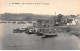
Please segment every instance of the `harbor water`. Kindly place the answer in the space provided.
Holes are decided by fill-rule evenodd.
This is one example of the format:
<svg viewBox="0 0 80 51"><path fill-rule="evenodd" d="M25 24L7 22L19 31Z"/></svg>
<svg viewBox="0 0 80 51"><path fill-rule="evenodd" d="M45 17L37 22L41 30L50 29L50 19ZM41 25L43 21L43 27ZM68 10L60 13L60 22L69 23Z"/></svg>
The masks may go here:
<svg viewBox="0 0 80 51"><path fill-rule="evenodd" d="M8 23L2 24L1 22L0 27L0 49L3 50L79 50L80 48L80 38L77 37L73 35L65 33L57 33L58 36L56 37L49 38L41 39L41 36L37 36L34 34L30 35L25 33L13 33L13 29L19 28L23 28L21 27L25 28L29 26L30 25L24 24L16 24Z"/></svg>

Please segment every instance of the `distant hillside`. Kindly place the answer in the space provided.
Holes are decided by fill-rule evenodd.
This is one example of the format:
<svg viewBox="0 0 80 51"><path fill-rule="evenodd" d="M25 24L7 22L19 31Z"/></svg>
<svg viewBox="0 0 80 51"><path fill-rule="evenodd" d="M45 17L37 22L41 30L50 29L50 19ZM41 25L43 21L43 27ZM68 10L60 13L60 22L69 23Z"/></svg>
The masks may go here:
<svg viewBox="0 0 80 51"><path fill-rule="evenodd" d="M44 18L46 19L47 18L52 18L54 16L52 15L40 15L28 13L21 13L17 14L9 13L3 13L5 14L1 14L0 17L1 20L14 21L37 21L35 20Z"/></svg>

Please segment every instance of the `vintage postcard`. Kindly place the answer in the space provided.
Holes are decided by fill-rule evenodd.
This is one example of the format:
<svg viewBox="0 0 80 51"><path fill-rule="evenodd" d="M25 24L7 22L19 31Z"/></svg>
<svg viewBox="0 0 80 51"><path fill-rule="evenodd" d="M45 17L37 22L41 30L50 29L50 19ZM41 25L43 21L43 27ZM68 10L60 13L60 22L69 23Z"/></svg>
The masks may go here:
<svg viewBox="0 0 80 51"><path fill-rule="evenodd" d="M0 50L80 50L80 20L79 22L80 18L80 0L0 0Z"/></svg>

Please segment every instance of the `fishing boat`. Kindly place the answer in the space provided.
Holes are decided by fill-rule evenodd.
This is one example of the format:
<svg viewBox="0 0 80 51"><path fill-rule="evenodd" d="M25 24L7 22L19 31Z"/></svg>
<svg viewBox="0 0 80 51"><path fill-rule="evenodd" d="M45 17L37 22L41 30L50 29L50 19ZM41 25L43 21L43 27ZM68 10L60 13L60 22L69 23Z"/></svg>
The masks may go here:
<svg viewBox="0 0 80 51"><path fill-rule="evenodd" d="M55 22L53 18L51 19L38 19L37 23L39 31L40 32L42 32L43 36L42 34L42 38L54 37L58 35L54 32L56 32L55 28L54 23Z"/></svg>

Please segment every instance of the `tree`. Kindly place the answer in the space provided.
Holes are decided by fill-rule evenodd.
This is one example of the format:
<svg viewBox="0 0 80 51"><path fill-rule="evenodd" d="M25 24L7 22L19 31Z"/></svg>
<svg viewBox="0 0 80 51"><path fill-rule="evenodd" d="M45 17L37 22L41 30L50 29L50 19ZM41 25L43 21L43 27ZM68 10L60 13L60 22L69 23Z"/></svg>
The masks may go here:
<svg viewBox="0 0 80 51"><path fill-rule="evenodd" d="M78 17L75 15L69 15L72 17Z"/></svg>
<svg viewBox="0 0 80 51"><path fill-rule="evenodd" d="M29 15L28 17L26 17L24 18L28 21L32 19Z"/></svg>
<svg viewBox="0 0 80 51"><path fill-rule="evenodd" d="M61 14L59 14L57 20L57 21L60 25L62 20L63 15Z"/></svg>

